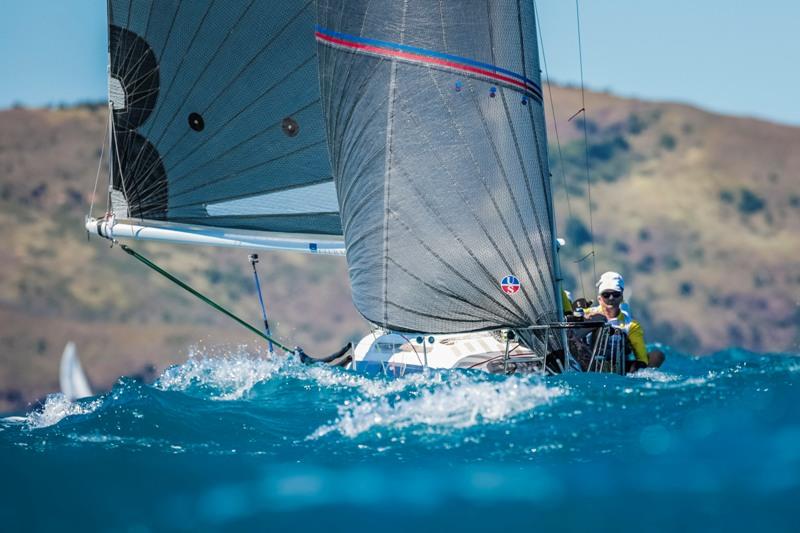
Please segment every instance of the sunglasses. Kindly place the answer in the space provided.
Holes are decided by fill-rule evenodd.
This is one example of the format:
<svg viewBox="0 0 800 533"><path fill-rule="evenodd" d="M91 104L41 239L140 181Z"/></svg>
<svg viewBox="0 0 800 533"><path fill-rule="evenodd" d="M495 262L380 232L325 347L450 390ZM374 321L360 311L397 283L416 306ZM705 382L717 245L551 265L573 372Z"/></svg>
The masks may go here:
<svg viewBox="0 0 800 533"><path fill-rule="evenodd" d="M623 293L616 291L606 291L600 294L605 299L609 300L610 299L616 299L621 297Z"/></svg>

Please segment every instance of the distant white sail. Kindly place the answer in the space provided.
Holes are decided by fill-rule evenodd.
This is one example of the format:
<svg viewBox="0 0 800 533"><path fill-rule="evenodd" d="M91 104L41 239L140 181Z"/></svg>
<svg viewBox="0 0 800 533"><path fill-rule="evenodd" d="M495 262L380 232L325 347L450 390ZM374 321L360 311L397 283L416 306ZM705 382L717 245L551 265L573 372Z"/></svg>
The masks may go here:
<svg viewBox="0 0 800 533"><path fill-rule="evenodd" d="M70 341L66 345L61 359L60 366L59 379L61 391L67 399L72 400L92 396L91 388L78 358L75 343Z"/></svg>

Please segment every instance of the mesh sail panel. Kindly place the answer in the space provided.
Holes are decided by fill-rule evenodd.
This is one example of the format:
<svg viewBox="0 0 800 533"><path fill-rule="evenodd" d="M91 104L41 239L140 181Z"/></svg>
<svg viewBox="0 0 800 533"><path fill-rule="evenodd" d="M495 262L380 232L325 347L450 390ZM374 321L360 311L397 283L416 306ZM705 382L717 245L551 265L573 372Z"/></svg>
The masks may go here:
<svg viewBox="0 0 800 533"><path fill-rule="evenodd" d="M342 234L322 119L314 29L315 11L314 1L244 0L181 2L174 0L109 0L110 96L114 106L112 198L116 198L115 212L123 210L129 217L218 227L287 232Z"/></svg>
<svg viewBox="0 0 800 533"><path fill-rule="evenodd" d="M319 0L317 36L324 115L343 224L354 303L367 320L395 330L447 333L503 327L522 327L557 319L553 260L553 219L533 3L501 0Z"/></svg>

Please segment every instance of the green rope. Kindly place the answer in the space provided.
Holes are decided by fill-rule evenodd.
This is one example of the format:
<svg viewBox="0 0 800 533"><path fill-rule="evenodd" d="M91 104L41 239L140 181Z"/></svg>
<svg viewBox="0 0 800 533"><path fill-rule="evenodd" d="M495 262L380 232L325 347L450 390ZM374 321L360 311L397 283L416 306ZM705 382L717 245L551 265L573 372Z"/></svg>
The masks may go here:
<svg viewBox="0 0 800 533"><path fill-rule="evenodd" d="M189 292L201 300L234 320L255 334L263 338L288 353L294 351L240 318L174 276L124 244L119 246L127 253L155 271Z"/></svg>

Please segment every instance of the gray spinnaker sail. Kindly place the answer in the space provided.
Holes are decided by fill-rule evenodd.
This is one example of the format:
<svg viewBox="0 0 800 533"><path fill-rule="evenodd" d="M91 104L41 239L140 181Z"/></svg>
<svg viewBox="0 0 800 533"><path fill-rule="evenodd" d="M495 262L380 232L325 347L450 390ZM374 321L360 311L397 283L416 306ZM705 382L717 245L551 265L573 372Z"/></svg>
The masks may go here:
<svg viewBox="0 0 800 533"><path fill-rule="evenodd" d="M319 0L317 36L324 115L344 232L354 304L367 319L391 330L448 333L507 327L519 328L558 320L553 207L550 182L533 2L510 0Z"/></svg>
<svg viewBox="0 0 800 533"><path fill-rule="evenodd" d="M318 66L314 36L315 10L314 1L278 0L179 1L175 0L110 0L108 4L110 69L109 94L113 107L111 200L117 218L138 219L145 225L150 221L273 232L341 235L341 225L326 143L319 91Z"/></svg>

